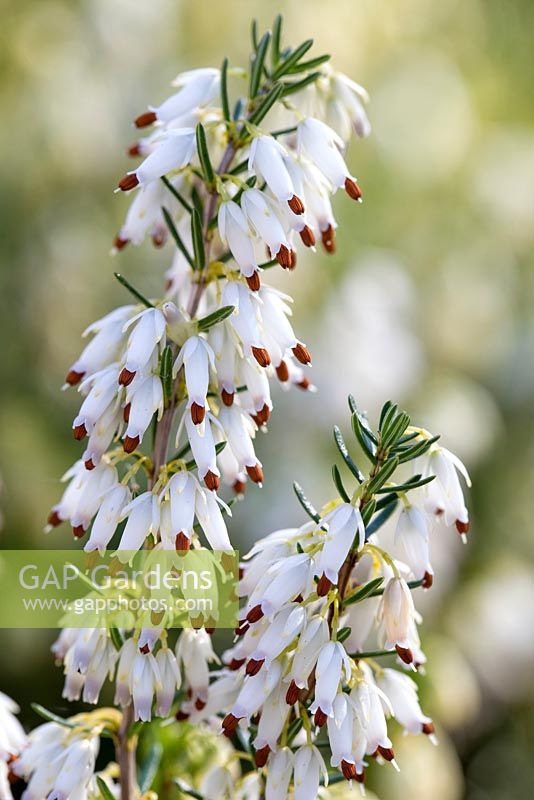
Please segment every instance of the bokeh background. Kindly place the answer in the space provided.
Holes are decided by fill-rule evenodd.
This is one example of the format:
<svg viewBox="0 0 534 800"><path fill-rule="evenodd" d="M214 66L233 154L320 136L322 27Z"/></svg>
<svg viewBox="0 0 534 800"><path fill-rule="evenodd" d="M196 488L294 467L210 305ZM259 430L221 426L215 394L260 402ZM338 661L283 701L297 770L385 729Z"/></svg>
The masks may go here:
<svg viewBox="0 0 534 800"><path fill-rule="evenodd" d="M533 405L534 401L534 114L532 36L534 5L528 0L332 0L282 1L142 0L3 0L0 34L0 149L2 403L0 427L4 547L71 546L68 530L59 528L46 543L41 526L59 491L58 477L80 452L69 431L77 396L59 392L65 371L79 350L81 329L126 298L111 274L118 267L149 295L158 295L169 255L146 246L128 249L114 261L108 250L128 203L111 190L128 165L123 149L134 137L130 120L149 103L164 99L174 74L185 68L219 64L227 53L234 64L245 63L252 15L268 26L278 10L285 14L287 36L294 44L313 35L318 52L333 52L335 65L369 88L373 136L351 146L349 159L366 195L362 208L336 197L339 228L337 257L301 256L295 273L277 275L277 285L295 297L295 325L313 352L316 395L278 393L269 436L258 442L268 481L235 510L232 536L242 547L276 527L303 520L290 486L298 478L317 506L329 498L333 423L347 429L346 395L350 390L374 420L383 400L393 398L462 457L472 472L472 534L467 548L453 536L435 542L436 586L424 598L424 631L430 662L422 690L425 707L439 721L440 747L434 749L424 737L397 741L402 774L380 769L375 787L381 800L409 796L414 800L502 800L531 797L534 784L534 541L532 522L534 487ZM32 722L31 699L61 711L61 676L48 655L52 633L0 631L0 687L20 700L25 721Z"/></svg>

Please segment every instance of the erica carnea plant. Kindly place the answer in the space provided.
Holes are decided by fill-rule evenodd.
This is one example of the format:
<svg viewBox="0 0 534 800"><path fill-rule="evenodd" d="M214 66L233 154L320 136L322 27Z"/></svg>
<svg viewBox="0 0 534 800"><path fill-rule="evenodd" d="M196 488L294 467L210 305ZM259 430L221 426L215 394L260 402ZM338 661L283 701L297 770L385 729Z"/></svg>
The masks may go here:
<svg viewBox="0 0 534 800"><path fill-rule="evenodd" d="M87 329L88 343L68 371L65 387L76 387L82 402L71 428L85 449L65 475L66 489L48 519L49 529L68 522L87 551L158 548L182 552L201 548L232 549L227 527L233 501L244 494L248 480L261 486L265 477L254 447L256 431L266 428L272 409L272 383L310 391L308 346L293 332L290 297L267 285L271 268L295 269L300 247L334 252L336 223L330 199L340 187L352 202L361 200L361 190L343 157L350 138L368 134L364 89L330 67L328 55L311 55L311 39L291 49L282 43L280 16L261 38L254 24L250 62L242 69L225 59L221 67L180 73L171 97L139 114L134 124L148 132L128 149L138 163L117 184L132 200L113 247L117 252L150 238L169 255L161 297L148 298L119 272L115 275L131 295L131 303L111 311ZM183 797L309 800L327 794L328 780L364 781L368 759L397 764L386 721L394 715L407 732L434 735L433 721L422 712L410 673L424 664L412 591L431 588L433 575L428 545L439 527L453 527L465 535L469 523L457 472L466 473L460 462L392 403L386 403L375 431L350 398L351 422L361 455L353 456L337 427L334 434L346 474L333 467L337 498L317 512L297 484L294 489L310 521L259 539L241 565L240 588L242 611L233 646L218 659L207 628L183 630L174 647L165 628L123 629L64 629L52 649L65 674L64 698L96 705L107 677L114 683L115 708L99 708L64 719L38 707L47 722L26 736L15 717L16 705L0 694L0 798L11 798L10 780L25 780L25 800L83 800L91 798ZM169 782L160 780L168 727L194 725L218 752L197 778L174 771ZM96 766L102 737L114 742L117 762ZM384 527L396 529L392 548L382 541ZM148 730L143 763L138 763L137 746Z"/></svg>

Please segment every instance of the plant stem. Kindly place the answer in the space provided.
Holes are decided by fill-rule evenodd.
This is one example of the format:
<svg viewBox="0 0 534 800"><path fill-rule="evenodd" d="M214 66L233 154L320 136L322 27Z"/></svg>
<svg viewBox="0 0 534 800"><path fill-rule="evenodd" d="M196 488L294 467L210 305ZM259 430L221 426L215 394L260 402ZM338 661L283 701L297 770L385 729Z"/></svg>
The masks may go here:
<svg viewBox="0 0 534 800"><path fill-rule="evenodd" d="M123 713L123 719L118 737L117 756L120 772L121 794L121 800L133 800L138 794L136 775L136 737L128 738L128 731L134 720L133 707L129 706ZM157 480L161 467L166 463L169 444L177 403L176 394L180 379L180 373L175 380L171 398L156 428L152 453L153 468L148 488L153 488ZM211 241L209 226L215 212L217 200L217 193L211 192L207 199L203 221L205 258L206 268L209 263L209 254ZM201 273L200 278L191 296L188 311L191 318L195 316L205 287L206 269ZM219 174L226 172L235 155L235 147L231 142L225 150L217 172Z"/></svg>
<svg viewBox="0 0 534 800"><path fill-rule="evenodd" d="M120 796L121 800L133 800L138 795L138 791L136 775L136 737L128 738L128 732L134 721L134 716L133 705L129 705L123 712L122 720L118 734L117 753L117 757L120 773Z"/></svg>

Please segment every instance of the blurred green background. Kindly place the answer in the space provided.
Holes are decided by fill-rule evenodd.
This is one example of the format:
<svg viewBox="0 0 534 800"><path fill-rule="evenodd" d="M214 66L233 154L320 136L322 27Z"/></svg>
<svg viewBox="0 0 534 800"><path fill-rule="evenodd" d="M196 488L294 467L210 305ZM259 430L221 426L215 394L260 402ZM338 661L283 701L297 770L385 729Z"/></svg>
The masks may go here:
<svg viewBox="0 0 534 800"><path fill-rule="evenodd" d="M2 270L0 288L3 371L0 428L4 547L69 546L69 531L60 527L46 542L41 525L60 491L58 478L80 452L69 431L78 396L59 392L65 371L78 353L82 328L127 298L111 276L118 267L149 295L158 296L170 253L146 245L111 259L108 250L128 205L111 190L129 165L123 151L135 136L130 121L150 103L164 99L178 70L220 63L226 54L234 64L245 64L252 15L265 26L282 10L292 44L313 35L318 52L332 52L336 66L369 88L373 136L351 146L349 159L365 193L362 208L338 195L338 255L301 255L296 273L275 275L277 285L295 297L295 326L313 352L317 395L277 392L270 433L257 444L267 477L264 490L250 489L247 501L235 510L232 537L241 546L277 527L304 521L290 485L296 477L317 506L329 498L333 423L347 427L346 395L351 390L373 419L383 400L393 398L467 461L475 482L470 502L473 524L468 548L452 534L435 542L436 585L423 597L425 638L430 661L423 691L425 709L439 720L440 748L433 748L424 737L397 741L401 775L380 769L376 786L380 800L409 796L414 800L502 800L531 797L534 784L534 541L531 518L534 478L533 400L534 314L534 120L532 35L534 5L526 0L348 0L293 2L181 0L27 0L2 4L0 39L1 170L0 199ZM48 655L52 633L1 631L0 688L18 698L29 722L28 702L35 699L62 712L61 676Z"/></svg>

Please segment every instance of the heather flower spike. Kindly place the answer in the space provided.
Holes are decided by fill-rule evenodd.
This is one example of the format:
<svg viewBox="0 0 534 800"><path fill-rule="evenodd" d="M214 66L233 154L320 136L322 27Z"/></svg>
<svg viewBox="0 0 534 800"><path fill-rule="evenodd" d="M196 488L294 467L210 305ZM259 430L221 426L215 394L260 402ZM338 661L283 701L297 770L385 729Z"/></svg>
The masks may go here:
<svg viewBox="0 0 534 800"><path fill-rule="evenodd" d="M168 261L159 296L150 297L115 273L134 299L86 328L86 346L68 369L64 386L80 393L80 406L71 427L84 452L64 476L65 490L48 517L47 531L68 522L90 558L111 547L118 570L136 550L169 551L178 562L204 549L231 550L231 506L250 483L270 486L258 455L257 434L276 412L278 387L312 390L309 373L313 352L293 328L291 296L269 286L270 268L294 270L304 247L334 253L337 225L331 201L338 188L359 202L363 192L346 163L349 140L369 134L365 90L328 64L329 56L308 57L311 39L295 47L281 46L282 19L276 18L272 33L256 36L248 67L201 68L178 75L171 95L148 105L141 99L135 125L144 135L127 150L139 163L117 183L131 203L114 241L114 255L149 238ZM26 800L71 800L156 798L153 767L136 769L136 738L155 717L175 726L188 719L197 730L224 733L216 759L187 791L202 800L219 797L313 800L332 779L364 784L370 759L397 766L387 721L394 716L407 733L434 736L433 722L420 707L415 682L406 674L426 662L418 633L417 592L432 587L432 541L437 527L455 528L464 538L470 525L461 480L470 481L461 461L390 401L385 404L375 430L349 398L355 454L336 427L335 439L351 483L334 467L335 497L317 512L297 484L294 489L308 518L299 528L289 527L258 539L241 565L238 587L240 613L233 643L220 657L212 646L212 620L196 617L181 634L167 628L165 615L154 615L139 626L125 616L122 628L64 628L51 649L65 676L63 698L97 706L66 720L38 707L46 721L27 736L17 720L17 705L0 693L0 797L11 800L11 781L24 780ZM96 764L110 748L99 748L102 735L115 743L117 760L99 774ZM248 97L229 97L228 74L247 77ZM149 728L156 760L166 745L159 722ZM108 680L114 684L114 708L99 708L99 697ZM383 529L389 519L396 532L390 550ZM181 775L172 775L185 792Z"/></svg>

